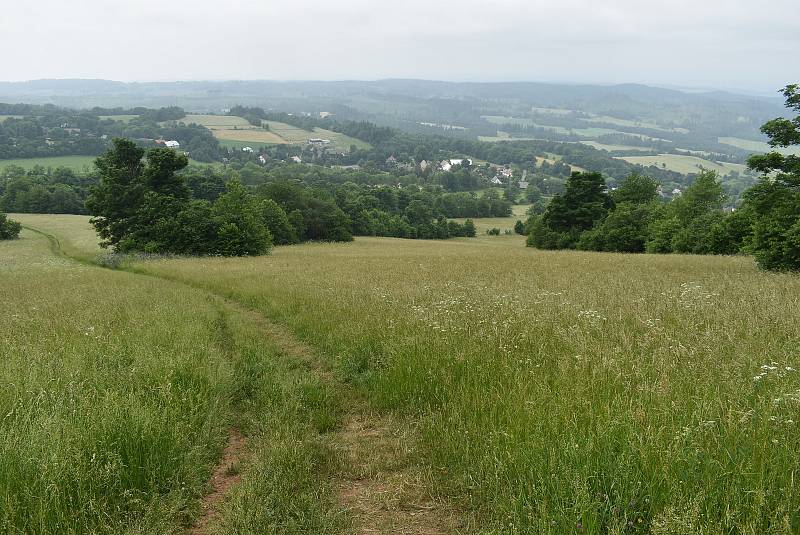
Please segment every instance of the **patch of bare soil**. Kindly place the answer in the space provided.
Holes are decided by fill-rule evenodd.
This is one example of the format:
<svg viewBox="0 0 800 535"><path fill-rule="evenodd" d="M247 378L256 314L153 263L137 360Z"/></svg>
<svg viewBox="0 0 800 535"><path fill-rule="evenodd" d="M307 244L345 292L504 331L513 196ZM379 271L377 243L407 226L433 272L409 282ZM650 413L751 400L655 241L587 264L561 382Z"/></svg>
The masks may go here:
<svg viewBox="0 0 800 535"><path fill-rule="evenodd" d="M217 515L221 503L229 489L241 480L240 465L244 455L246 440L237 430L232 429L226 446L219 462L213 471L210 480L211 491L202 499L201 513L194 525L188 531L188 535L202 535L208 533L208 528Z"/></svg>

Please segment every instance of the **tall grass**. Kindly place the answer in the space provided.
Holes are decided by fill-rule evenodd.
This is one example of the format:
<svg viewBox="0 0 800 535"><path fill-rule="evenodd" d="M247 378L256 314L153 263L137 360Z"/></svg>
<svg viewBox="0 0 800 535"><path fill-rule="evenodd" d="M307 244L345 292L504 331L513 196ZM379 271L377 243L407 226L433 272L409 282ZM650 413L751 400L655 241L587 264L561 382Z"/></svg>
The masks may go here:
<svg viewBox="0 0 800 535"><path fill-rule="evenodd" d="M223 518L224 526L238 526L236 532L283 533L333 532L342 523L331 507L324 481L328 453L318 440L319 430L307 420L335 421L335 403L318 408L312 397L325 389L302 371L281 362L277 350L260 337L256 328L204 292L154 278L103 269L55 255L46 237L24 230L20 240L0 242L0 450L0 533L182 533L194 516L232 424L265 443L252 452L253 468L242 467L245 482ZM86 220L56 217L47 224L62 229L62 242L89 257L94 253L84 235ZM281 487L277 479L261 480L257 473L293 474ZM247 524L260 514L265 523ZM76 231L64 236L64 227Z"/></svg>
<svg viewBox="0 0 800 535"><path fill-rule="evenodd" d="M800 466L800 374L800 278L760 273L749 258L626 255L533 251L510 239L434 242L363 238L349 245L315 244L278 248L273 256L253 259L186 259L144 263L138 268L167 277L180 278L239 300L292 327L302 337L321 348L354 383L362 385L375 405L419 419L425 440L423 455L450 493L481 514L488 529L501 533L790 533L800 530L800 498L794 481Z"/></svg>

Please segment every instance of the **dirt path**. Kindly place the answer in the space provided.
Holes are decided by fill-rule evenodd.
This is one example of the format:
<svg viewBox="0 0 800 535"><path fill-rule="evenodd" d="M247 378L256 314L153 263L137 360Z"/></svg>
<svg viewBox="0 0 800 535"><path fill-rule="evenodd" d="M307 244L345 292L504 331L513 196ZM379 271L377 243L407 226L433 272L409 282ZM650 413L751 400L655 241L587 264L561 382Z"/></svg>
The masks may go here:
<svg viewBox="0 0 800 535"><path fill-rule="evenodd" d="M213 471L210 480L211 491L202 499L201 513L194 525L186 532L190 535L203 535L207 533L210 525L217 516L221 503L229 489L241 480L240 467L244 456L247 439L240 434L238 430L231 429L227 443L219 462Z"/></svg>
<svg viewBox="0 0 800 535"><path fill-rule="evenodd" d="M343 383L325 361L319 357L313 348L296 338L290 330L269 320L259 313L226 298L225 305L252 320L266 336L284 355L298 360L327 383L334 385L345 397L345 413L340 427L327 435L328 444L335 451L341 467L333 483L338 503L352 521L352 533L364 534L441 535L466 532L456 511L444 501L431 496L428 491L431 487L422 468L415 465L413 459L417 439L415 430L406 423L400 422L390 416L380 415L370 409L368 402L350 386Z"/></svg>

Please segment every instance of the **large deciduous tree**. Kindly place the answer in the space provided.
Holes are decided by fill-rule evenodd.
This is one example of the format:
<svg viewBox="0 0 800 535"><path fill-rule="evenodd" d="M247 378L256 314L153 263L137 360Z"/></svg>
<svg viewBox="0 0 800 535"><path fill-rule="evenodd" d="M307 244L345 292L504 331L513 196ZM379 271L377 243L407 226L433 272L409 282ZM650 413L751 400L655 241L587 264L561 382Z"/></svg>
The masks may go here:
<svg viewBox="0 0 800 535"><path fill-rule="evenodd" d="M264 222L257 202L240 183L233 181L226 184L225 191L212 202L205 199L192 199L190 189L179 172L188 165L187 157L170 149L158 148L146 152L127 139L114 139L112 148L96 160L96 164L100 174L100 181L92 189L86 205L93 217L92 222L103 240L102 244L121 252L141 251L151 253L204 254L217 254L229 256L256 255L268 252L272 244L272 237Z"/></svg>
<svg viewBox="0 0 800 535"><path fill-rule="evenodd" d="M762 181L745 193L746 203L751 207L754 214L752 243L750 247L760 267L770 270L790 271L800 271L800 157L773 151L767 154L750 156L748 167L763 173ZM791 119L779 118L766 122L761 129L770 139L769 143L774 148L800 145L800 115ZM800 84L791 84L782 89L788 108L800 113Z"/></svg>
<svg viewBox="0 0 800 535"><path fill-rule="evenodd" d="M602 220L613 206L613 201L607 191L603 175L595 172L574 172L567 181L564 194L554 196L544 213L531 227L528 244L542 249L574 248L579 239L581 233L592 228L596 223Z"/></svg>

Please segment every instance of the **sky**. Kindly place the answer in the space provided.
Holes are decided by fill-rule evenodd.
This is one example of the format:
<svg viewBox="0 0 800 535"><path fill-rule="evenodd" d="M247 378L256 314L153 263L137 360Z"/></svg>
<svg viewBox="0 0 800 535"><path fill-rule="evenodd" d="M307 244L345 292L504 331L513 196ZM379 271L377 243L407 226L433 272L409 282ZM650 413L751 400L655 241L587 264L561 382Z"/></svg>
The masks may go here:
<svg viewBox="0 0 800 535"><path fill-rule="evenodd" d="M746 90L774 94L777 88L800 79L800 14L797 0L326 0L39 0L35 2L7 1L0 18L0 81L15 81L48 78L97 78L126 81L265 79L270 80L319 80L407 78L459 81L541 81L591 83L643 83L659 85Z"/></svg>

